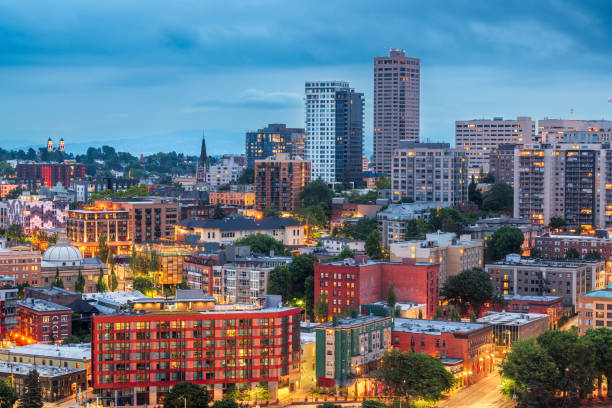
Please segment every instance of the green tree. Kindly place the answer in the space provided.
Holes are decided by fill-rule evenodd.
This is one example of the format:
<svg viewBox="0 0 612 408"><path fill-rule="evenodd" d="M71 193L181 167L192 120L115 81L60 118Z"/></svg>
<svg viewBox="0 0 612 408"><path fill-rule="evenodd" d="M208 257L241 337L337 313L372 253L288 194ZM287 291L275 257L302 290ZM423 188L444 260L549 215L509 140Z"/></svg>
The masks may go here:
<svg viewBox="0 0 612 408"><path fill-rule="evenodd" d="M235 245L249 245L252 251L257 253L266 254L270 253L271 250L274 250L275 254L280 255L286 254L287 252L286 248L283 243L265 234L257 233L259 234L253 234L239 239L235 241Z"/></svg>
<svg viewBox="0 0 612 408"><path fill-rule="evenodd" d="M459 211L453 208L445 207L446 208L432 209L429 222L430 228L434 231L440 230L447 232L454 232L460 234L464 228L465 220Z"/></svg>
<svg viewBox="0 0 612 408"><path fill-rule="evenodd" d="M164 402L164 408L183 408L185 405L190 408L208 408L210 397L206 388L198 384L187 382L183 382L177 384L172 387L166 396Z"/></svg>
<svg viewBox="0 0 612 408"><path fill-rule="evenodd" d="M334 195L333 191L329 187L322 179L318 178L318 179L306 185L299 196L302 203L303 207L308 207L314 205L321 204L328 217L331 212L331 201Z"/></svg>
<svg viewBox="0 0 612 408"><path fill-rule="evenodd" d="M364 400L362 403L361 407L364 408L387 408L387 405L384 403L379 401L369 400Z"/></svg>
<svg viewBox="0 0 612 408"><path fill-rule="evenodd" d="M233 399L228 397L225 398L214 402L212 406L212 408L239 408L239 406L237 402Z"/></svg>
<svg viewBox="0 0 612 408"><path fill-rule="evenodd" d="M579 259L580 257L580 252L575 248L567 248L565 252L565 258L568 259Z"/></svg>
<svg viewBox="0 0 612 408"><path fill-rule="evenodd" d="M590 342L595 352L596 361L595 364L596 375L598 379L598 387L601 395L601 386L604 377L608 381L607 396L612 398L612 330L607 328L600 328L595 330L591 329L587 330L585 335L585 339Z"/></svg>
<svg viewBox="0 0 612 408"><path fill-rule="evenodd" d="M104 272L102 268L101 269L100 267L98 280L96 286L96 291L99 292L105 292L109 289L108 288L107 284L104 278Z"/></svg>
<svg viewBox="0 0 612 408"><path fill-rule="evenodd" d="M153 282L149 279L145 277L135 277L133 280L133 286L134 290L137 290L145 294L154 290L155 286Z"/></svg>
<svg viewBox="0 0 612 408"><path fill-rule="evenodd" d="M84 278L80 267L79 266L78 275L75 284L75 290L76 292L85 293L86 291L86 283Z"/></svg>
<svg viewBox="0 0 612 408"><path fill-rule="evenodd" d="M383 255L382 254L381 238L379 233L377 230L373 230L366 236L365 246L365 250L368 256L373 259L381 259Z"/></svg>
<svg viewBox="0 0 612 408"><path fill-rule="evenodd" d="M393 309L395 307L396 303L396 297L394 289L393 284L394 283L390 282L388 287L387 300L387 306Z"/></svg>
<svg viewBox="0 0 612 408"><path fill-rule="evenodd" d="M17 393L13 387L6 381L0 381L0 408L12 408L19 397Z"/></svg>
<svg viewBox="0 0 612 408"><path fill-rule="evenodd" d="M476 323L477 321L477 315L473 312L475 311L470 311L469 318L470 318L470 322L472 323Z"/></svg>
<svg viewBox="0 0 612 408"><path fill-rule="evenodd" d="M56 267L56 273L54 282L53 282L52 286L60 288L64 288L64 285L62 280L60 276L59 268Z"/></svg>
<svg viewBox="0 0 612 408"><path fill-rule="evenodd" d="M453 384L453 377L439 360L425 354L417 353L404 353L395 348L386 353L383 359L381 368L377 373L377 379L385 386L387 393L409 400L418 399L424 399L430 401L436 401L441 397L442 393L450 389Z"/></svg>
<svg viewBox="0 0 612 408"><path fill-rule="evenodd" d="M487 256L490 260L495 261L499 260L505 257L507 254L514 253L520 254L524 238L523 232L517 228L508 226L504 226L496 230L488 241L487 248Z"/></svg>
<svg viewBox="0 0 612 408"><path fill-rule="evenodd" d="M482 206L482 200L483 202L482 193L477 189L477 185L475 182L473 177L472 176L472 181L469 183L468 188L468 200L473 203L477 205L480 209Z"/></svg>
<svg viewBox="0 0 612 408"><path fill-rule="evenodd" d="M100 260L105 264L108 260L109 252L109 248L107 245L107 239L105 234L103 234L99 237L98 242L98 249L97 254Z"/></svg>
<svg viewBox="0 0 612 408"><path fill-rule="evenodd" d="M376 189L379 190L386 190L391 189L391 181L390 177L384 176L380 176L376 182Z"/></svg>
<svg viewBox="0 0 612 408"><path fill-rule="evenodd" d="M265 218L272 217L276 217L280 216L280 210L279 212L278 208L267 208L265 209L264 209L262 214L264 219Z"/></svg>
<svg viewBox="0 0 612 408"><path fill-rule="evenodd" d="M316 320L320 322L324 322L328 320L329 316L329 305L327 297L325 294L320 294L314 308Z"/></svg>
<svg viewBox="0 0 612 408"><path fill-rule="evenodd" d="M501 364L501 375L514 381L515 388L511 392L516 395L520 407L539 407L543 408L553 406L553 401L556 389L555 385L556 369L555 365L551 357L540 347L534 344L533 339L527 339L515 342L510 353L507 354L506 358Z"/></svg>
<svg viewBox="0 0 612 408"><path fill-rule="evenodd" d="M284 302L289 301L292 297L291 289L289 283L291 281L289 267L285 265L281 265L276 267L269 272L268 278L268 282L267 293L270 294L281 295Z"/></svg>
<svg viewBox="0 0 612 408"><path fill-rule="evenodd" d="M436 309L436 311L434 319L437 320L442 318L443 316L443 311L441 306L438 306Z"/></svg>
<svg viewBox="0 0 612 408"><path fill-rule="evenodd" d="M485 211L506 212L511 212L513 209L513 199L514 195L513 188L509 185L503 182L497 182L492 185L490 192L489 190L485 196L482 203L482 207Z"/></svg>
<svg viewBox="0 0 612 408"><path fill-rule="evenodd" d="M539 258L542 256L542 252L540 248L530 248L530 257L535 258Z"/></svg>
<svg viewBox="0 0 612 408"><path fill-rule="evenodd" d="M109 278L109 288L111 292L115 292L118 287L118 281L114 268L114 264L112 264L110 273Z"/></svg>
<svg viewBox="0 0 612 408"><path fill-rule="evenodd" d="M323 404L317 405L317 408L342 408L342 406L338 404L334 404L333 402L324 402Z"/></svg>
<svg viewBox="0 0 612 408"><path fill-rule="evenodd" d="M244 185L249 184L253 184L254 182L254 169L252 168L246 168L238 179L236 184Z"/></svg>
<svg viewBox="0 0 612 408"><path fill-rule="evenodd" d="M322 204L317 204L309 206L296 208L293 214L295 218L299 220L307 223L312 226L316 226L322 228L326 226L328 222L328 217L326 207Z"/></svg>
<svg viewBox="0 0 612 408"><path fill-rule="evenodd" d="M476 315L480 315L480 309L485 302L493 299L495 293L494 288L488 273L478 268L465 270L456 275L448 277L441 290L442 297L451 304L458 305L465 313L471 307Z"/></svg>
<svg viewBox="0 0 612 408"><path fill-rule="evenodd" d="M596 250L592 250L583 256L583 259L588 260L601 260L601 254L600 252Z"/></svg>
<svg viewBox="0 0 612 408"><path fill-rule="evenodd" d="M560 217L551 217L549 223L549 227L552 229L560 229L566 226L566 223L564 219Z"/></svg>
<svg viewBox="0 0 612 408"><path fill-rule="evenodd" d="M356 223L347 224L340 230L339 235L349 238L360 240L365 240L368 234L372 231L377 229L378 224L376 219L364 217L359 219Z"/></svg>
<svg viewBox="0 0 612 408"><path fill-rule="evenodd" d="M457 321L455 322L461 321L461 318L459 314L456 309L457 308L452 308L450 314L450 320L453 321Z"/></svg>
<svg viewBox="0 0 612 408"><path fill-rule="evenodd" d="M39 379L39 373L34 369L27 374L24 380L23 389L21 396L18 403L18 408L43 408L43 401L41 385Z"/></svg>
<svg viewBox="0 0 612 408"><path fill-rule="evenodd" d="M218 204L216 204L213 211L213 219L224 219L225 217L224 211L223 211L222 207Z"/></svg>

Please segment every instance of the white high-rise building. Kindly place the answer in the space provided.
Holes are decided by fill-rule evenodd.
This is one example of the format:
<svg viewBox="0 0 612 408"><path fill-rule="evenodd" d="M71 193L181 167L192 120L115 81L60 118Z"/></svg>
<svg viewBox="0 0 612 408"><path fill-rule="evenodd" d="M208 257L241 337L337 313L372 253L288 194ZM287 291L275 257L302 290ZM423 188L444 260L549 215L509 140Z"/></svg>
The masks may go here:
<svg viewBox="0 0 612 408"><path fill-rule="evenodd" d="M306 159L311 161L312 175L312 180L320 178L327 182L336 182L336 176L336 155L336 92L349 90L349 82L341 81L315 81L305 83L305 91L306 97L305 101L306 143Z"/></svg>
<svg viewBox="0 0 612 408"><path fill-rule="evenodd" d="M550 119L546 118L538 121L538 133L537 140L544 143L567 142L578 142L580 137L585 137L592 140L596 139L599 134L604 138L612 131L612 121L606 120L602 120ZM582 133L580 136L574 133ZM585 140L585 143L589 142Z"/></svg>

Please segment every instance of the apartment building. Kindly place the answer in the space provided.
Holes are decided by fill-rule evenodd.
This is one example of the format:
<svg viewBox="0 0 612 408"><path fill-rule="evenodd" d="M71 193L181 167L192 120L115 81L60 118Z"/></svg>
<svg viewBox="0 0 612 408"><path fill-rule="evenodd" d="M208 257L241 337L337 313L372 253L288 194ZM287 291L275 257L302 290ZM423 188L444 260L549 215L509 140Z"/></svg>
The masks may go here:
<svg viewBox="0 0 612 408"><path fill-rule="evenodd" d="M585 334L587 330L592 329L607 328L612 329L612 284L608 284L605 288L587 293L580 296L577 306L578 320L578 330L580 334Z"/></svg>
<svg viewBox="0 0 612 408"><path fill-rule="evenodd" d="M229 263L224 265L212 266L212 295L219 304L256 304L258 300L267 293L268 273L274 268L270 267L263 267L241 266Z"/></svg>
<svg viewBox="0 0 612 408"><path fill-rule="evenodd" d="M352 259L314 264L315 286L315 305L321 297L327 298L328 308L328 318L346 311L359 310L360 305L373 303L387 298L389 284L393 285L396 296L398 302L407 302L427 305L426 309L425 318L433 317L438 304L439 296L439 264L417 262L413 259L404 259L402 263L371 261L364 255L357 255Z"/></svg>
<svg viewBox="0 0 612 408"><path fill-rule="evenodd" d="M10 333L16 330L18 326L18 314L17 310L18 290L14 279L9 277L0 275L0 340L6 339Z"/></svg>
<svg viewBox="0 0 612 408"><path fill-rule="evenodd" d="M459 206L467 203L468 183L468 163L465 153L458 149L451 149L449 143L420 143L401 141L397 150L393 152L391 177L392 187L392 200L397 201L407 197L417 202L439 202L446 203L451 206Z"/></svg>
<svg viewBox="0 0 612 408"><path fill-rule="evenodd" d="M493 329L493 340L495 347L508 350L516 341L529 338L535 338L547 330L550 326L548 314L544 314L530 313L531 314L502 312L489 312L484 316L476 320L479 323L483 323L491 325Z"/></svg>
<svg viewBox="0 0 612 408"><path fill-rule="evenodd" d="M609 232L599 230L595 236L585 235L551 234L545 234L536 238L536 246L541 252L542 257L552 259L561 259L566 257L567 250L571 248L576 249L580 255L582 257L591 252L598 252L602 258L608 262L612 262L612 240L610 239Z"/></svg>
<svg viewBox="0 0 612 408"><path fill-rule="evenodd" d="M216 187L236 182L246 168L246 160L244 156L233 156L225 155L218 162L207 166L206 171L206 183L210 186Z"/></svg>
<svg viewBox="0 0 612 408"><path fill-rule="evenodd" d="M278 209L279 211L290 212L301 205L300 194L304 188L311 181L311 165L309 161L299 158L291 159L289 155L285 154L279 154L263 160L255 160L255 208L260 211L271 208Z"/></svg>
<svg viewBox="0 0 612 408"><path fill-rule="evenodd" d="M209 192L209 202L211 205L232 206L236 207L240 209L252 209L255 204L255 192L223 191L218 191L216 192Z"/></svg>
<svg viewBox="0 0 612 408"><path fill-rule="evenodd" d="M489 170L488 174L492 176L496 182L503 182L512 186L514 186L514 150L520 145L514 144L501 144L490 152L489 157Z"/></svg>
<svg viewBox="0 0 612 408"><path fill-rule="evenodd" d="M16 250L0 248L0 275L12 278L17 285L22 285L27 284L31 286L37 286L41 284L41 263L42 257L40 251L15 249Z"/></svg>
<svg viewBox="0 0 612 408"><path fill-rule="evenodd" d="M373 116L374 138L374 166L377 173L392 174L391 162L393 153L398 147L400 141L405 140L415 142L419 141L420 129L420 59L406 57L405 52L398 49L391 49L388 56L374 58L374 112Z"/></svg>
<svg viewBox="0 0 612 408"><path fill-rule="evenodd" d="M248 168L254 168L255 160L262 160L280 153L286 153L292 159L305 157L305 151L306 137L305 130L301 128L287 128L286 124L270 124L266 127L252 132L246 132L246 155Z"/></svg>
<svg viewBox="0 0 612 408"><path fill-rule="evenodd" d="M21 180L26 184L33 185L42 180L42 184L50 188L54 187L59 181L65 188L69 188L72 182L85 176L85 164L71 163L18 163L16 167L17 178Z"/></svg>
<svg viewBox="0 0 612 408"><path fill-rule="evenodd" d="M16 224L22 226L24 234L31 234L40 229L51 228L64 228L66 225L66 214L69 205L67 201L58 201L42 200L39 196L24 195L18 199L8 200L7 221L8 226Z"/></svg>
<svg viewBox="0 0 612 408"><path fill-rule="evenodd" d="M391 332L393 323L392 318L367 315L359 315L359 316L341 319L334 323L330 322L321 325L316 328L316 371L317 385L322 387L349 386L358 378L376 370L379 366L384 353L391 347Z"/></svg>
<svg viewBox="0 0 612 408"><path fill-rule="evenodd" d="M144 299L131 302L132 310L121 314L97 316L92 319L92 353L93 387L99 391L101 398L114 398L118 406L131 405L158 405L163 403L164 397L174 385L185 381L199 384L207 388L214 399L219 400L236 386L251 389L261 383L267 384L271 400L276 400L280 389L287 393L295 390L300 372L300 309L275 305L260 306L250 305L216 305L213 298L202 296L188 299Z"/></svg>
<svg viewBox="0 0 612 408"><path fill-rule="evenodd" d="M92 206L87 206L82 210L69 210L67 214L66 231L66 235L68 239L76 244L82 251L85 257L91 257L96 256L98 249L98 242L101 236L105 237L109 249L115 254L128 254L130 253L133 242L128 233L130 220L128 211L119 208L117 204L111 204L100 202Z"/></svg>
<svg viewBox="0 0 612 408"><path fill-rule="evenodd" d="M42 343L54 343L62 340L71 334L72 309L44 300L31 298L25 300L17 301L19 333L29 339Z"/></svg>
<svg viewBox="0 0 612 408"><path fill-rule="evenodd" d="M468 175L470 179L473 177L478 180L481 174L487 174L490 170L490 153L503 144L529 144L535 142L535 122L529 117L518 117L514 119L505 119L501 117L489 119L459 120L455 122L455 145L458 150L462 150L466 153L468 164Z"/></svg>
<svg viewBox="0 0 612 408"><path fill-rule="evenodd" d="M485 265L485 270L490 274L494 288L499 295L562 296L564 306L573 309L577 303L578 296L590 291L604 288L606 283L605 261L583 260L551 260L523 258L515 254L506 255L506 259Z"/></svg>
<svg viewBox="0 0 612 408"><path fill-rule="evenodd" d="M446 233L438 232L436 233L428 233L425 240L416 240L392 243L389 247L390 251L390 260L393 262L400 262L405 258L409 258L414 259L418 262L440 263L440 284L444 283L447 278L458 274L464 270L483 267L484 255L484 241L480 240L472 240L469 235L463 235L457 238L455 233Z"/></svg>
<svg viewBox="0 0 612 408"><path fill-rule="evenodd" d="M606 120L555 119L550 119L546 118L538 121L538 134L537 141L543 143L549 143L560 142L564 140L571 134L583 132L587 134L601 133L606 134L612 131L612 121Z"/></svg>
<svg viewBox="0 0 612 408"><path fill-rule="evenodd" d="M547 225L531 224L529 220L518 218L514 218L503 215L499 217L482 218L477 221L473 226L468 226L464 229L465 233L470 235L473 240L479 240L488 241L498 229L506 226L517 228L523 232L524 241L521 247L523 254L528 254L531 249L535 247L536 242L536 238L548 230Z"/></svg>
<svg viewBox="0 0 612 408"><path fill-rule="evenodd" d="M448 203L436 202L418 202L420 203L398 204L390 204L386 209L381 211L376 214L376 218L378 222L378 229L381 233L382 239L382 246L387 247L393 243L405 241L407 229L411 221L420 219L428 221L432 211L449 206Z"/></svg>

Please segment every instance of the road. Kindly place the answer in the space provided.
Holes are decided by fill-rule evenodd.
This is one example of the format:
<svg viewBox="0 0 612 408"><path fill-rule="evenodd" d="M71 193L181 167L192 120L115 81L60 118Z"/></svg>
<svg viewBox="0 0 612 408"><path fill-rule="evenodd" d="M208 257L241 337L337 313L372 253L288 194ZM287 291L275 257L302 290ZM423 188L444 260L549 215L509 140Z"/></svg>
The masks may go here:
<svg viewBox="0 0 612 408"><path fill-rule="evenodd" d="M463 389L452 395L446 400L439 402L435 407L444 408L511 408L515 406L514 402L501 394L498 388L500 381L499 374L495 371L475 384Z"/></svg>

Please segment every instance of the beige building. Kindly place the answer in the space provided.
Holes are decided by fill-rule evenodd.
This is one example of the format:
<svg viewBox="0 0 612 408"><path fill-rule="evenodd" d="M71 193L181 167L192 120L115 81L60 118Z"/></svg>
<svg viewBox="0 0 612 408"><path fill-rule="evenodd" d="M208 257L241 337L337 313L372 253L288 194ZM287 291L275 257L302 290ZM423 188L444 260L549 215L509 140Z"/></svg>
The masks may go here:
<svg viewBox="0 0 612 408"><path fill-rule="evenodd" d="M28 284L31 286L37 286L41 285L41 252L32 250L21 250L0 248L0 275L7 276L15 279L15 284Z"/></svg>
<svg viewBox="0 0 612 408"><path fill-rule="evenodd" d="M605 134L612 132L612 121L606 120L593 120L563 119L543 119L538 121L538 141L547 143L560 142L565 138L564 134L567 134L577 132L602 132Z"/></svg>
<svg viewBox="0 0 612 408"><path fill-rule="evenodd" d="M469 235L464 235L457 239L455 233L443 233L440 232L427 234L425 240L419 241L411 241L399 242L390 244L390 258L391 262L401 262L403 258L413 258L417 262L440 263L440 283L444 282L448 277L456 275L465 269L479 268L483 268L484 250L484 242L481 240L472 240Z"/></svg>
<svg viewBox="0 0 612 408"><path fill-rule="evenodd" d="M490 119L459 120L455 122L455 145L457 149L465 151L468 161L468 175L471 180L472 175L478 180L481 171L485 174L489 172L490 153L503 144L518 144L533 143L535 135L535 122L529 117L518 117L515 119L504 119L500 117Z"/></svg>
<svg viewBox="0 0 612 408"><path fill-rule="evenodd" d="M289 247L305 246L306 233L305 235L305 225L291 218L271 217L264 218L259 220L242 216L237 214L233 214L221 220L214 219L204 220L185 220L177 224L175 228L175 239L178 241L184 241L186 236L198 236L201 243L208 243L212 242L224 245L232 244L237 240L255 234L266 234L279 241Z"/></svg>
<svg viewBox="0 0 612 408"><path fill-rule="evenodd" d="M580 296L576 310L578 314L578 329L580 334L585 334L587 329L598 329L604 327L612 330L612 284L608 284L604 289L593 291Z"/></svg>
<svg viewBox="0 0 612 408"><path fill-rule="evenodd" d="M215 192L209 192L209 203L212 205L222 205L233 206L237 207L241 209L250 209L254 207L255 203L255 192L223 191L219 191Z"/></svg>

